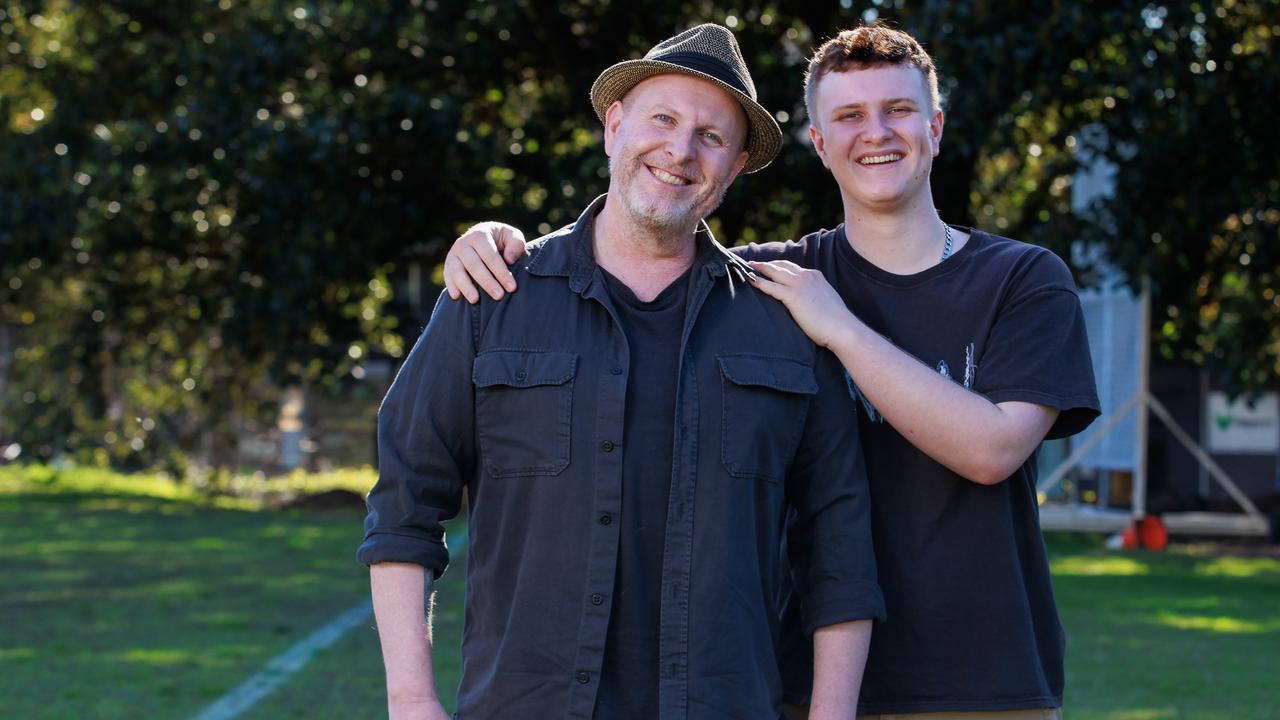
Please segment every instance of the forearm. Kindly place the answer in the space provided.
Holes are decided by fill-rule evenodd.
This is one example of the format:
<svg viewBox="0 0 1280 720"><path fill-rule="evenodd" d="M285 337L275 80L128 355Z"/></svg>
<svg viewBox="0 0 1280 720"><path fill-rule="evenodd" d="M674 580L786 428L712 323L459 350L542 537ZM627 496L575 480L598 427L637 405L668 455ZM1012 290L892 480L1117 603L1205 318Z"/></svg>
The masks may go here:
<svg viewBox="0 0 1280 720"><path fill-rule="evenodd" d="M430 606L433 576L420 565L405 563L381 563L370 566L372 599L385 667L389 707L437 701L431 655Z"/></svg>
<svg viewBox="0 0 1280 720"><path fill-rule="evenodd" d="M1027 403L1003 403L999 405L945 377L889 342L850 313L830 345L863 395L899 433L921 451L963 477L982 484L995 484L1009 476L1028 458L1053 423L1057 411Z"/></svg>
<svg viewBox="0 0 1280 720"><path fill-rule="evenodd" d="M870 643L872 623L869 619L842 623L820 628L814 633L814 683L808 720L851 720L856 714L860 687Z"/></svg>

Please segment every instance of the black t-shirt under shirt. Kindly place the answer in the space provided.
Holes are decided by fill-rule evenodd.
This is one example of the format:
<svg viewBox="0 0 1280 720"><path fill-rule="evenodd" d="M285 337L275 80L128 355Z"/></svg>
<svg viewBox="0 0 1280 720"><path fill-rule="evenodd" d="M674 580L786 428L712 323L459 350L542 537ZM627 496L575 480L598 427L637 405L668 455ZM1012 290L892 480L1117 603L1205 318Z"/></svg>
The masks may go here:
<svg viewBox="0 0 1280 720"><path fill-rule="evenodd" d="M928 457L894 430L849 380L844 390L857 405L869 480L875 548L888 619L875 627L860 699L861 714L999 710L1062 705L1064 639L1053 596L1046 553L1038 522L1035 454L1007 480L991 487L967 481ZM880 269L852 250L841 227L808 235L796 242L753 245L736 250L752 260L786 259L822 271L857 317L909 354L994 403L1025 400L1061 410L1048 437L1063 437L1080 431L1099 414L1083 316L1071 275L1060 259L1045 249L972 230L969 241L952 257L920 273L900 276Z"/></svg>
<svg viewBox="0 0 1280 720"><path fill-rule="evenodd" d="M691 274L687 272L673 282L651 301L643 302L622 282L601 269L615 310L628 343L630 359L624 418L621 522L618 563L613 602L594 717L598 720L658 718L658 639L662 562L672 470L676 391L679 368L679 351Z"/></svg>

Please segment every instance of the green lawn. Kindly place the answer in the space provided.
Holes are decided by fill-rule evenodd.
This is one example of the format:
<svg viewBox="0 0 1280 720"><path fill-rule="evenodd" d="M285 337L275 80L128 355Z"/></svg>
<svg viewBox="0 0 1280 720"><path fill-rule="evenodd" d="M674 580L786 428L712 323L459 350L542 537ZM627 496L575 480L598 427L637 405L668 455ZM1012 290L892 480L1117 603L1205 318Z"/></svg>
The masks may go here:
<svg viewBox="0 0 1280 720"><path fill-rule="evenodd" d="M20 718L186 718L263 666L265 662L367 595L367 574L353 556L361 534L359 513L261 512L211 507L169 489L161 479L141 478L127 486L83 492L85 473L68 473L65 488L57 479L35 482L3 467L0 478L0 716Z"/></svg>
<svg viewBox="0 0 1280 720"><path fill-rule="evenodd" d="M1175 546L1163 553L1098 551L1078 537L1050 537L1055 589L1068 640L1067 673L1067 718L1119 720L1280 718L1280 561L1273 557L1240 557L1205 555L1195 546Z"/></svg>
<svg viewBox="0 0 1280 720"><path fill-rule="evenodd" d="M28 718L187 718L255 672L270 659L367 596L367 573L352 555L361 535L359 511L315 513L255 511L253 502L208 503L160 478L120 481L105 475L0 470L0 716ZM1100 552L1097 537L1055 536L1050 538L1057 593L1069 639L1067 719L1134 720L1173 718L1280 718L1280 697L1275 680L1280 667L1280 559L1209 556L1184 547L1161 554ZM381 660L375 631L369 621L320 654L303 671L245 715L249 718L364 718L384 715ZM439 684L449 706L458 671L463 571L459 566L441 580L437 629Z"/></svg>

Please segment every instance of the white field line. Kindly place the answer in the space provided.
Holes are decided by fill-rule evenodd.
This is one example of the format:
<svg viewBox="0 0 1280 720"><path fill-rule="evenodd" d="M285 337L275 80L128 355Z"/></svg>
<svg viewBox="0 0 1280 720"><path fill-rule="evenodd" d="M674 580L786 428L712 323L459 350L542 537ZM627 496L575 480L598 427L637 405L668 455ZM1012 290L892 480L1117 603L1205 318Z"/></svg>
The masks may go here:
<svg viewBox="0 0 1280 720"><path fill-rule="evenodd" d="M334 644L348 632L366 621L372 614L371 600L366 599L357 604L268 662L262 670L258 672L195 715L191 720L234 720L276 689L309 663L316 654ZM465 525L462 530L450 539L450 554L462 552L466 545L467 535Z"/></svg>
<svg viewBox="0 0 1280 720"><path fill-rule="evenodd" d="M364 600L317 630L301 641L268 662L263 669L201 711L193 720L231 720L238 717L264 697L268 695L300 670L320 651L332 645L350 630L366 621L372 613L371 600Z"/></svg>

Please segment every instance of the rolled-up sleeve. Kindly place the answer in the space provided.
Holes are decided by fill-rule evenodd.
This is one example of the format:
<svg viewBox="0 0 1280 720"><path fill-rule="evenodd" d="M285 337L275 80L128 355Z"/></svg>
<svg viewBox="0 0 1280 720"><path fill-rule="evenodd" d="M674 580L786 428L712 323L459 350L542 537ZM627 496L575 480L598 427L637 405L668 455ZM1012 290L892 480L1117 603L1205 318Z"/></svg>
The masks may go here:
<svg viewBox="0 0 1280 720"><path fill-rule="evenodd" d="M438 577L448 567L449 557L442 522L458 515L464 487L475 469L474 394L470 379L475 353L471 305L441 295L427 326L398 373L378 412L379 479L368 496L364 540L356 554L366 566L383 562L404 562L422 565Z"/></svg>
<svg viewBox="0 0 1280 720"><path fill-rule="evenodd" d="M820 391L812 398L800 446L788 479L788 496L795 513L789 526L788 547L795 585L801 600L801 615L805 632L811 634L819 628L847 621L885 618L885 605L877 579L871 525L867 477L859 436L856 409L844 388L844 373L835 356L821 349L814 367Z"/></svg>

